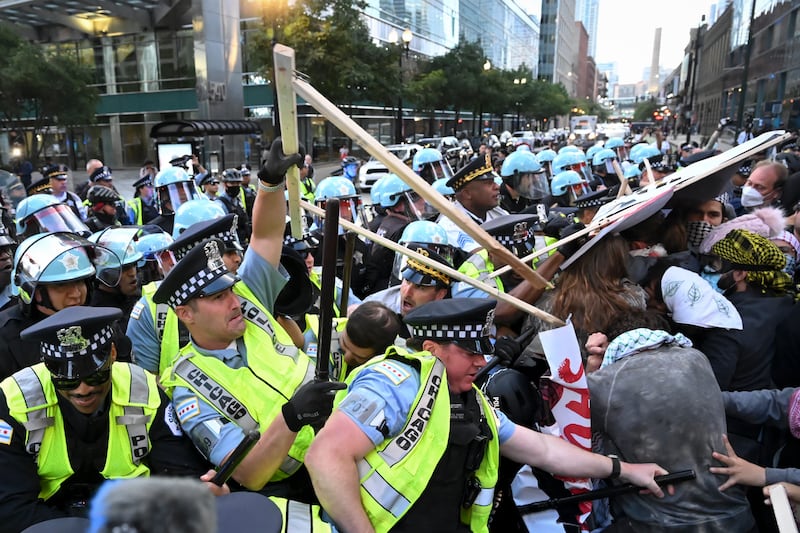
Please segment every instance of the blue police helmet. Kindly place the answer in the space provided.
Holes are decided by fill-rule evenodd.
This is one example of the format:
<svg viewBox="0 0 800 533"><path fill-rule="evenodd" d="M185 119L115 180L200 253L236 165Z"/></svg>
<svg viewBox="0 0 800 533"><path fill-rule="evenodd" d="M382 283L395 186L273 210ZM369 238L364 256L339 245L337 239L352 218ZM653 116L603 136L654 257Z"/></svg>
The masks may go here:
<svg viewBox="0 0 800 533"><path fill-rule="evenodd" d="M554 173L559 173L567 169L573 165L586 163L584 153L580 151L569 151L562 153L560 152L554 159L552 163L552 168Z"/></svg>
<svg viewBox="0 0 800 533"><path fill-rule="evenodd" d="M603 149L602 145L597 144L592 146L586 150L586 159L587 163L592 164L593 158L596 153Z"/></svg>
<svg viewBox="0 0 800 533"><path fill-rule="evenodd" d="M200 199L190 200L180 205L175 213L172 238L177 239L184 231L197 222L206 221L220 218L226 215L226 213L220 202L202 198Z"/></svg>
<svg viewBox="0 0 800 533"><path fill-rule="evenodd" d="M384 183L382 184L380 204L383 207L388 207L395 206L401 198L403 193L414 190L398 176L390 173L384 179Z"/></svg>
<svg viewBox="0 0 800 533"><path fill-rule="evenodd" d="M553 177L551 184L553 195L560 196L565 194L570 186L579 185L585 182L584 178L577 172L569 170L560 172Z"/></svg>
<svg viewBox="0 0 800 533"><path fill-rule="evenodd" d="M432 148L424 148L419 150L413 155L412 168L415 172L419 172L424 164L434 163L443 160L443 156L439 150Z"/></svg>
<svg viewBox="0 0 800 533"><path fill-rule="evenodd" d="M450 180L447 178L441 178L433 181L432 187L442 195L446 197L455 195L455 192L453 188L448 186L447 183Z"/></svg>
<svg viewBox="0 0 800 533"><path fill-rule="evenodd" d="M606 141L605 144L605 148L612 149L626 146L625 145L624 141L622 138L616 137L615 138L611 138Z"/></svg>
<svg viewBox="0 0 800 533"><path fill-rule="evenodd" d="M580 148L574 145L566 145L564 146L558 150L558 155L571 152L580 152L582 155L583 151Z"/></svg>
<svg viewBox="0 0 800 533"><path fill-rule="evenodd" d="M653 146L647 145L642 145L642 148L636 151L635 156L632 149L631 157L632 161L637 165L642 163L645 159L649 159L653 157L657 157L663 155L659 149Z"/></svg>
<svg viewBox="0 0 800 533"><path fill-rule="evenodd" d="M157 254L166 250L171 246L174 240L168 233L162 230L141 235L136 243L136 248L142 255L144 260L154 260Z"/></svg>
<svg viewBox="0 0 800 533"><path fill-rule="evenodd" d="M624 177L628 179L641 177L643 171L636 165L630 165L624 172Z"/></svg>
<svg viewBox="0 0 800 533"><path fill-rule="evenodd" d="M508 177L516 174L537 173L542 171L543 169L536 157L529 151L524 151L516 150L507 156L503 162L500 173L502 177Z"/></svg>
<svg viewBox="0 0 800 533"><path fill-rule="evenodd" d="M173 184L189 181L191 181L191 178L187 172L181 167L168 167L158 172L155 178L154 187L158 188Z"/></svg>
<svg viewBox="0 0 800 533"><path fill-rule="evenodd" d="M546 162L552 162L557 155L555 151L551 149L543 149L536 155L538 163L542 164Z"/></svg>
<svg viewBox="0 0 800 533"><path fill-rule="evenodd" d="M383 192L383 188L386 182L388 175L380 178L374 182L370 190L370 201L371 205L381 205L381 200Z"/></svg>
<svg viewBox="0 0 800 533"><path fill-rule="evenodd" d="M635 157L638 157L638 155L647 145L644 143L640 143L635 145L630 149L629 154L629 159L637 164L641 162L641 158L639 161L635 161Z"/></svg>
<svg viewBox="0 0 800 533"><path fill-rule="evenodd" d="M430 221L421 220L423 221L414 221L408 224L404 230L398 242L401 244L406 244L410 242L448 245L447 232L440 225Z"/></svg>
<svg viewBox="0 0 800 533"><path fill-rule="evenodd" d="M348 198L357 196L355 188L352 182L348 179L342 176L333 176L324 179L318 183L315 193L315 204L330 198Z"/></svg>
<svg viewBox="0 0 800 533"><path fill-rule="evenodd" d="M184 203L198 197L195 183L184 169L177 167L169 167L159 172L156 176L154 186L156 189L156 202L160 215L166 215L174 214L179 207Z"/></svg>
<svg viewBox="0 0 800 533"><path fill-rule="evenodd" d="M16 211L16 224L17 234L21 236L28 236L39 233L48 232L70 232L86 237L92 233L67 205L62 203L50 194L37 194L22 200L18 205Z"/></svg>
<svg viewBox="0 0 800 533"><path fill-rule="evenodd" d="M109 286L117 286L121 272L120 263L116 254L77 235L68 233L45 233L32 236L22 242L16 251L12 273L12 294L19 296L23 305L31 305L35 288L40 284L53 284L86 279L96 276Z"/></svg>
<svg viewBox="0 0 800 533"><path fill-rule="evenodd" d="M617 158L617 155L612 149L604 148L596 152L591 163L595 166L599 166L603 165L607 161L612 160Z"/></svg>

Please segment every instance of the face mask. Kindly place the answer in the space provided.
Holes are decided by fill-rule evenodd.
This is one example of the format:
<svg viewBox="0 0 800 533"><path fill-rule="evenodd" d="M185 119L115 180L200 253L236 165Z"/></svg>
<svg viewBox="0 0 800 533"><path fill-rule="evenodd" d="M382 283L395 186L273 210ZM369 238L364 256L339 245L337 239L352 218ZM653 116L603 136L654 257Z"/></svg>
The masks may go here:
<svg viewBox="0 0 800 533"><path fill-rule="evenodd" d="M786 267L782 270L790 276L793 277L796 269L796 258L788 254L784 254L786 258Z"/></svg>
<svg viewBox="0 0 800 533"><path fill-rule="evenodd" d="M230 186L226 187L226 192L227 192L229 196L234 197L238 195L240 191L240 186L236 185L238 186Z"/></svg>
<svg viewBox="0 0 800 533"><path fill-rule="evenodd" d="M757 191L753 188L749 186L743 186L742 191L741 202L742 206L748 208L761 206L764 202L764 197Z"/></svg>
<svg viewBox="0 0 800 533"><path fill-rule="evenodd" d="M737 284L733 277L733 273L734 272L730 271L720 275L717 281L716 286L724 293L722 294L726 294Z"/></svg>
<svg viewBox="0 0 800 533"><path fill-rule="evenodd" d="M718 272L708 271L704 269L700 271L700 276L710 284L717 292L722 293L723 291L717 286L721 276Z"/></svg>
<svg viewBox="0 0 800 533"><path fill-rule="evenodd" d="M712 228L711 224L705 221L692 221L687 223L687 243L691 249L697 250L706 236L711 232Z"/></svg>

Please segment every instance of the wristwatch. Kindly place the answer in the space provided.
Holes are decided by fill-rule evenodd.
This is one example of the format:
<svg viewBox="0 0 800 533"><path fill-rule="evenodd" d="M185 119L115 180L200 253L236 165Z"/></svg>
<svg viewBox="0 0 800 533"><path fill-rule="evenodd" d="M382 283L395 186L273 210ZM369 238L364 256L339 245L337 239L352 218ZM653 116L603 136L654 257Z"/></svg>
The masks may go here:
<svg viewBox="0 0 800 533"><path fill-rule="evenodd" d="M612 480L620 477L621 473L621 463L619 459L616 455L608 455L612 462L612 469L610 475L606 478Z"/></svg>

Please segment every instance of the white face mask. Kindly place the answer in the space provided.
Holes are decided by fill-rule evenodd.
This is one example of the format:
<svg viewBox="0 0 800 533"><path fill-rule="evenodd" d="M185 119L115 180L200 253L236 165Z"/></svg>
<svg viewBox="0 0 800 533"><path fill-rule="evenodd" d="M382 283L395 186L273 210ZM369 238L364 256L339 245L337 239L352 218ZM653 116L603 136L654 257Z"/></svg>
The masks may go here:
<svg viewBox="0 0 800 533"><path fill-rule="evenodd" d="M750 186L745 186L742 188L741 205L744 207L748 208L761 206L764 202L764 197L756 190Z"/></svg>

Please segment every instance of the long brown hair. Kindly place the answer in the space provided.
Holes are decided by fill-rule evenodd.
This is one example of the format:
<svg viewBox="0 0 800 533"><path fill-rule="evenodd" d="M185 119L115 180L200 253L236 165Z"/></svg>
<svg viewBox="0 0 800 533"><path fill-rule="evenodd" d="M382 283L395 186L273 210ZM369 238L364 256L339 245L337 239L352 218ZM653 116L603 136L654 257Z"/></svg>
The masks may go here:
<svg viewBox="0 0 800 533"><path fill-rule="evenodd" d="M628 254L627 242L619 236L607 236L602 239L585 254L560 274L553 304L553 314L558 317L565 318L571 313L575 327L586 332L605 331L608 325L613 322L618 315L629 312L632 308L629 302L624 296L626 289L622 281L627 275L626 265Z"/></svg>

